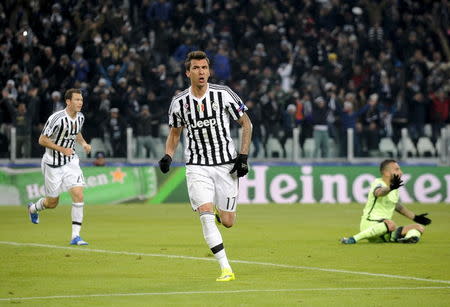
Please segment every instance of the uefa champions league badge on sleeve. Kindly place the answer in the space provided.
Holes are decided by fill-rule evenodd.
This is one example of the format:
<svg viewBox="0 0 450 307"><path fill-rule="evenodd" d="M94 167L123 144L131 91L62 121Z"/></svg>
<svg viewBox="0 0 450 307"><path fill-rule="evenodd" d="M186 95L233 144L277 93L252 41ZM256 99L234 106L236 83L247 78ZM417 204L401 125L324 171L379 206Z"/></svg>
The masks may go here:
<svg viewBox="0 0 450 307"><path fill-rule="evenodd" d="M245 105L241 102L243 101L239 101L239 106L237 110L239 111L243 111L245 109Z"/></svg>

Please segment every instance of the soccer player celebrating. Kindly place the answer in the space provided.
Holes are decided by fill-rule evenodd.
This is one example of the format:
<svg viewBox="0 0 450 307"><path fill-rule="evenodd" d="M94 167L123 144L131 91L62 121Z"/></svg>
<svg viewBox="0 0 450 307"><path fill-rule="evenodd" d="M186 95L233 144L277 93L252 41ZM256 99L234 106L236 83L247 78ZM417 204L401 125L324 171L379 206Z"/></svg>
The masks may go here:
<svg viewBox="0 0 450 307"><path fill-rule="evenodd" d="M83 188L85 184L83 174L79 165L79 159L74 149L75 141L79 143L88 154L91 150L91 147L82 136L81 131L84 121L84 115L80 112L83 104L83 99L81 91L77 89L69 89L65 94L65 101L67 105L65 109L54 113L49 117L45 125L39 140L39 144L46 148L41 164L41 168L44 175L45 185L45 198L41 198L35 203L28 203L28 212L32 223L39 224L39 212L45 209L54 209L58 204L59 198L59 194L68 189L72 199L72 238L70 242L71 245L88 245L80 236L80 231L83 218Z"/></svg>
<svg viewBox="0 0 450 307"><path fill-rule="evenodd" d="M380 165L380 171L383 178L378 178L372 183L367 202L362 215L360 226L361 232L349 238L343 238L339 241L344 244L354 244L361 240L366 239L370 242L388 242L417 243L425 229L423 225L427 225L431 223L430 219L426 217L427 213L416 215L400 203L398 188L404 184L401 179L402 173L400 167L396 161L391 159L386 159ZM392 218L394 210L417 223L405 226L397 227Z"/></svg>
<svg viewBox="0 0 450 307"><path fill-rule="evenodd" d="M236 202L238 194L238 178L246 175L248 171L247 159L251 140L252 126L250 119L245 112L247 108L236 94L229 87L207 83L210 76L210 61L203 51L193 51L187 55L185 63L186 74L192 86L173 97L169 111L169 122L170 130L166 143L165 156L158 162L162 173L167 173L180 138L183 128L186 128L185 139L185 154L187 187L192 208L199 213L205 241L220 264L222 274L215 280L220 281L229 281L234 280L235 276L228 261L225 251L221 234L214 220L228 228L233 226L236 216ZM242 127L242 140L238 155L230 133L230 119L237 121Z"/></svg>

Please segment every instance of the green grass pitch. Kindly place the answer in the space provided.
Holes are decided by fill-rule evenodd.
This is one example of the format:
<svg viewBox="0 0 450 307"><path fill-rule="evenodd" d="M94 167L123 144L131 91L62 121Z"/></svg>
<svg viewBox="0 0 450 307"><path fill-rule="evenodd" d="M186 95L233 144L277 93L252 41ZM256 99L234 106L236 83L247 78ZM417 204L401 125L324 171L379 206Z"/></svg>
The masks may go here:
<svg viewBox="0 0 450 307"><path fill-rule="evenodd" d="M230 229L221 228L227 253L237 277L233 282L219 283L214 280L220 274L218 265L204 242L198 217L187 204L163 205L126 204L86 206L82 237L91 244L85 247L69 247L70 227L70 206L64 206L42 212L39 226L30 223L24 207L0 206L0 306L450 306L450 205L413 205L407 206L418 213L429 212L433 221L418 244L371 244L363 242L350 246L341 245L338 240L341 236L354 234L358 229L362 206L358 204L346 205L239 205L237 225ZM400 225L409 222L396 214L394 220Z"/></svg>

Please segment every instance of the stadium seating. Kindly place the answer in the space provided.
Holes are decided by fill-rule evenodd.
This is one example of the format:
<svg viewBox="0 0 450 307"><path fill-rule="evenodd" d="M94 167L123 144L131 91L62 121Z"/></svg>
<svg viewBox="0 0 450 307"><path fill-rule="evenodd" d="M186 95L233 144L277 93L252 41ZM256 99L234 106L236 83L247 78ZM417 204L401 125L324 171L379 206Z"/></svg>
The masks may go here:
<svg viewBox="0 0 450 307"><path fill-rule="evenodd" d="M169 125L167 124L161 124L160 126L159 133L160 137L164 139L166 139L169 133Z"/></svg>
<svg viewBox="0 0 450 307"><path fill-rule="evenodd" d="M404 148L405 148L407 157L416 157L417 155L417 150L412 140L409 136L405 136L401 138L398 144L398 149L400 157L401 156L403 152Z"/></svg>
<svg viewBox="0 0 450 307"><path fill-rule="evenodd" d="M328 157L333 158L338 157L339 153L339 148L334 139L333 138L329 138L328 142L329 146L329 150Z"/></svg>
<svg viewBox="0 0 450 307"><path fill-rule="evenodd" d="M92 155L94 155L98 152L104 152L106 155L108 150L107 150L105 145L102 139L98 138L94 138L91 140L91 144L92 150L91 148Z"/></svg>
<svg viewBox="0 0 450 307"><path fill-rule="evenodd" d="M267 146L268 156L271 158L278 158L283 156L283 150L280 143L277 139L273 137L269 137L267 142Z"/></svg>
<svg viewBox="0 0 450 307"><path fill-rule="evenodd" d="M442 147L445 146L445 141L442 136L437 139L435 148L436 150L437 155L439 156L443 153L442 152L446 153L450 152L450 142L447 143L447 148Z"/></svg>
<svg viewBox="0 0 450 307"><path fill-rule="evenodd" d="M432 137L432 128L431 124L425 124L424 127L424 135L430 138Z"/></svg>
<svg viewBox="0 0 450 307"><path fill-rule="evenodd" d="M420 137L417 144L417 150L420 157L432 157L436 155L436 150L433 145L433 144L429 138L427 137Z"/></svg>
<svg viewBox="0 0 450 307"><path fill-rule="evenodd" d="M287 139L285 144L286 152L286 158L291 159L293 158L293 142L292 138L288 138L290 139Z"/></svg>
<svg viewBox="0 0 450 307"><path fill-rule="evenodd" d="M87 158L87 155L82 146L77 142L75 142L75 151L78 156L80 159L84 159Z"/></svg>
<svg viewBox="0 0 450 307"><path fill-rule="evenodd" d="M390 137L384 137L383 139L382 137L379 143L379 150L382 155L386 157L397 157L398 153L397 147L396 146Z"/></svg>
<svg viewBox="0 0 450 307"><path fill-rule="evenodd" d="M315 146L314 139L312 138L306 138L304 144L303 149L304 157L307 158L312 158L314 153Z"/></svg>

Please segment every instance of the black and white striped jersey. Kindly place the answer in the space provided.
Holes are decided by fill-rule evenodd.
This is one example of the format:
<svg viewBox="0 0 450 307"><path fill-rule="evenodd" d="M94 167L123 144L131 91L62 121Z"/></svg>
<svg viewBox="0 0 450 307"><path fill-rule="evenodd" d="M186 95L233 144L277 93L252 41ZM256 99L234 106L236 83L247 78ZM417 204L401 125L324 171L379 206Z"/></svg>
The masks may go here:
<svg viewBox="0 0 450 307"><path fill-rule="evenodd" d="M191 87L173 97L169 111L169 126L174 127L184 127L185 143L185 156L186 164L191 165L207 165L209 166L230 163L236 158L237 154L236 149L230 134L230 119L237 120L242 116L247 109L237 94L232 91L228 86L224 86L213 84L209 84L204 96L198 99L192 94Z"/></svg>
<svg viewBox="0 0 450 307"><path fill-rule="evenodd" d="M84 122L84 115L79 111L74 119L70 117L65 109L54 113L49 117L41 134L46 136L57 145L67 148L71 148L74 149L76 140L76 135L81 132L82 126ZM60 152L48 148L47 147L43 157L43 162L51 166L56 167L62 166L68 163L75 157L76 153L71 156L66 156Z"/></svg>

